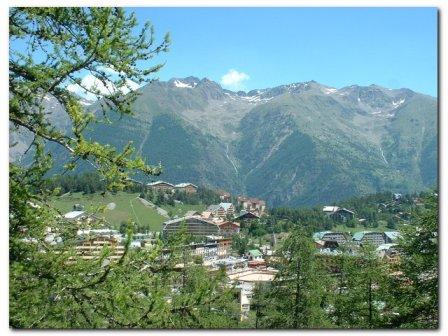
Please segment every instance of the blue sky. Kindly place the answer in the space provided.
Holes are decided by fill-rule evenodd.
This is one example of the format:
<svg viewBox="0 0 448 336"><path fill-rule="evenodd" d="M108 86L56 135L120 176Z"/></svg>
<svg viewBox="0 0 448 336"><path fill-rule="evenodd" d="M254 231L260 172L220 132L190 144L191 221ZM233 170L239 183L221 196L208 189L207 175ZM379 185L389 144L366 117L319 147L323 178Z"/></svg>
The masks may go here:
<svg viewBox="0 0 448 336"><path fill-rule="evenodd" d="M166 31L171 33L172 43L170 52L157 57L155 61L166 61L166 65L157 76L162 80L177 77L196 76L200 78L205 77L219 82L226 88L248 90L311 80L337 88L354 84L365 85L376 84L391 88L405 87L433 96L437 96L437 9L433 8L129 8L136 13L140 22L151 20L160 39Z"/></svg>

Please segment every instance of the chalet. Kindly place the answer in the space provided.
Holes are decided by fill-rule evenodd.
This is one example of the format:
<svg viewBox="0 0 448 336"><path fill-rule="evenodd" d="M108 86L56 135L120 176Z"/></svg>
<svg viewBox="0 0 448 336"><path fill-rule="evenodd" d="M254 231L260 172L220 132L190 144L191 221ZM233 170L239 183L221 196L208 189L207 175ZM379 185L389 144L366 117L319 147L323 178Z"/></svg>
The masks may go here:
<svg viewBox="0 0 448 336"><path fill-rule="evenodd" d="M219 227L220 234L225 237L229 237L235 234L239 233L240 229L240 224L236 222L228 221L226 221L218 225Z"/></svg>
<svg viewBox="0 0 448 336"><path fill-rule="evenodd" d="M230 202L231 200L231 194L227 192L223 191L218 191L218 193L219 197L222 202Z"/></svg>
<svg viewBox="0 0 448 336"><path fill-rule="evenodd" d="M258 219L260 218L256 213L245 211L247 210L242 210L235 219L236 220L245 220Z"/></svg>
<svg viewBox="0 0 448 336"><path fill-rule="evenodd" d="M192 254L192 255L199 256L203 257L205 254L205 250L204 243L191 243L189 246L191 250Z"/></svg>
<svg viewBox="0 0 448 336"><path fill-rule="evenodd" d="M149 189L155 191L172 192L175 190L175 186L172 184L167 182L161 181L155 181L157 182L148 183L147 186Z"/></svg>
<svg viewBox="0 0 448 336"><path fill-rule="evenodd" d="M376 251L378 255L378 257L390 263L394 263L398 261L399 259L399 254L397 249L396 248L397 244L382 244L377 247Z"/></svg>
<svg viewBox="0 0 448 336"><path fill-rule="evenodd" d="M262 254L259 250L255 249L248 251L247 255L250 261L259 261L263 260L263 258Z"/></svg>
<svg viewBox="0 0 448 336"><path fill-rule="evenodd" d="M234 214L234 207L232 203L221 203L217 205L210 205L206 211L207 212L211 212L215 217L219 217L223 218L227 216L233 216Z"/></svg>
<svg viewBox="0 0 448 336"><path fill-rule="evenodd" d="M91 223L100 221L100 218L92 214L89 214L84 211L81 211L77 210L75 211L71 211L63 215L63 218L68 221L79 224L81 223L86 224L91 224Z"/></svg>
<svg viewBox="0 0 448 336"><path fill-rule="evenodd" d="M369 243L375 246L379 246L386 243L386 236L385 234L381 232L362 231L360 232L356 232L353 236L353 240L356 244L361 245L366 244L364 243Z"/></svg>
<svg viewBox="0 0 448 336"><path fill-rule="evenodd" d="M329 216L334 213L340 209L340 207L336 206L324 206L323 208L323 212L328 216Z"/></svg>
<svg viewBox="0 0 448 336"><path fill-rule="evenodd" d="M353 211L343 208L341 209L340 209L332 215L330 216L335 220L342 221L344 222L348 220L353 219L355 214Z"/></svg>
<svg viewBox="0 0 448 336"><path fill-rule="evenodd" d="M354 218L355 213L352 211L345 208L341 208L337 206L324 206L323 208L323 212L328 216L333 219L339 221L346 221Z"/></svg>
<svg viewBox="0 0 448 336"><path fill-rule="evenodd" d="M400 193L394 193L393 196L393 200L396 201L400 201L402 198L402 194Z"/></svg>
<svg viewBox="0 0 448 336"><path fill-rule="evenodd" d="M212 258L216 258L216 257L220 259L225 258L229 255L230 251L231 240L220 237L220 239L210 241L208 240L204 242L198 243L191 243L189 246L193 255L201 256L207 259Z"/></svg>
<svg viewBox="0 0 448 336"><path fill-rule="evenodd" d="M232 241L230 238L221 236L215 236L211 235L213 236L207 236L206 238L206 242L209 243L213 243L217 245L217 257L220 258L225 258L230 254L231 250Z"/></svg>
<svg viewBox="0 0 448 336"><path fill-rule="evenodd" d="M237 199L238 206L239 206L244 210L248 212L258 213L256 214L260 216L266 213L266 205L265 201L257 199L258 198L251 198L242 196L238 196Z"/></svg>
<svg viewBox="0 0 448 336"><path fill-rule="evenodd" d="M179 183L174 186L176 191L184 192L187 194L193 194L197 192L198 187L195 185L191 183Z"/></svg>

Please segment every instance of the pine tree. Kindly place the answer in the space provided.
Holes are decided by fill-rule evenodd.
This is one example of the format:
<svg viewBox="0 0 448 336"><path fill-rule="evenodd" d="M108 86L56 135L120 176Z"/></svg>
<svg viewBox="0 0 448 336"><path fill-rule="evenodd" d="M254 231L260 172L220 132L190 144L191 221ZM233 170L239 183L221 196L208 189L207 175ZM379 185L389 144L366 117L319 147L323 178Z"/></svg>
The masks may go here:
<svg viewBox="0 0 448 336"><path fill-rule="evenodd" d="M331 325L326 317L325 309L326 305L325 295L327 278L321 266L316 259L314 248L308 234L300 230L296 230L285 240L278 256L282 261L277 265L280 270L273 282L272 285L264 295L269 301L269 307L258 313L264 316L263 320L258 322L262 328L292 328L296 329L317 328L323 328Z"/></svg>
<svg viewBox="0 0 448 336"><path fill-rule="evenodd" d="M438 223L438 197L433 195L424 199L425 207L415 213L410 225L403 230L403 236L399 243L398 248L400 255L400 262L398 263L390 283L391 307L392 314L388 323L388 327L401 328L410 328L435 329L439 326L439 285L438 268L439 264Z"/></svg>
<svg viewBox="0 0 448 336"><path fill-rule="evenodd" d="M149 82L151 75L161 69L161 64L143 68L143 63L169 48L169 35L156 45L154 28L148 22L139 33L135 16L120 8L62 8L11 8L9 26L11 42L9 68L10 100L9 120L13 129L26 129L33 134L34 161L26 167L10 163L10 206L9 210L10 282L9 295L10 325L15 328L134 328L229 327L235 325L235 318L227 316L234 304L232 289L223 286L222 275L208 277L200 264L185 268L185 290L180 294L173 293L179 273L175 255L164 259L162 241L143 249L131 249L130 244L134 228L132 224L121 228L128 231L123 254L116 260L111 258L116 247L105 245L97 259L86 260L76 254L77 227L65 221L49 202L53 190L48 190L45 179L52 166L51 154L45 153L45 145L50 142L59 145L69 153L71 159L65 166L66 171L74 170L80 162L86 162L95 168L108 191L122 190L135 182L129 177L138 172L148 175L159 175L161 166L151 166L138 156L130 143L120 152L109 145L96 142L82 135L89 123L97 121L95 115L85 110L78 97L66 88L70 84L82 85L80 78L87 72L117 88L125 87L130 80L140 83ZM125 115L132 113L131 104L139 93L133 91L125 96L118 90L105 95L95 88L83 88L100 98L99 107L107 119L111 114ZM56 98L71 121L72 129L68 135L48 121L43 112L43 98L48 95ZM95 190L94 180L85 175L78 186L76 177L65 178L66 190L86 188ZM62 243L52 245L47 242L45 230L48 226L62 238ZM17 41L25 46L25 50L14 48ZM107 69L115 71L119 76L113 77Z"/></svg>

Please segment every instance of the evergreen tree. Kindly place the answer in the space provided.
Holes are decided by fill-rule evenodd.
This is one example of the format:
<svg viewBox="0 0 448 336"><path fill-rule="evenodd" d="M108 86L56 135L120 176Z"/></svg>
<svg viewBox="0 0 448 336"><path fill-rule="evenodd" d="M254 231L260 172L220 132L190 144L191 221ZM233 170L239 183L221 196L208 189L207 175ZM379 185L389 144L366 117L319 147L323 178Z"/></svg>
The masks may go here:
<svg viewBox="0 0 448 336"><path fill-rule="evenodd" d="M386 278L388 267L378 257L373 246L367 245L359 248L355 254L344 254L337 256L337 274L334 280L332 288L332 304L333 308L330 315L333 322L338 328L376 328L382 326L382 311L383 307L386 303Z"/></svg>
<svg viewBox="0 0 448 336"><path fill-rule="evenodd" d="M142 158L133 154L133 147L128 143L120 153L109 145L95 142L83 135L83 131L96 117L85 110L78 97L65 88L70 84L82 85L80 78L86 71L117 88L125 87L130 79L139 83L151 80L149 76L161 68L160 64L144 70L139 64L166 50L169 44L169 36L156 46L153 28L148 22L140 32L136 32L137 24L135 16L117 8L36 8L11 8L9 26L11 40L9 70L10 98L9 120L13 128L24 128L33 133L34 161L26 167L10 163L10 213L9 237L10 253L10 325L15 328L135 328L230 327L235 325L233 310L236 306L232 290L222 285L223 275L207 276L201 265L184 268L185 287L179 294L174 292L179 275L176 254L163 258L161 241L148 248L131 249L130 244L134 227L128 225L124 252L117 260L112 258L116 247L104 246L99 257L88 261L76 254L77 227L65 222L51 206L48 199L53 195L44 178L52 166L51 154L45 154L44 147L46 143L51 142L65 148L71 157L65 168L68 172L84 161L93 166L99 174L106 190L117 191L130 186L133 182L130 174L138 172L151 175L160 174L161 167L147 165ZM95 88L84 88L100 98L98 105L106 118L111 114L125 115L131 113L131 103L137 96L136 91L123 96L119 90L105 95ZM69 135L47 121L43 111L43 98L49 94L59 101L73 126ZM75 177L63 179L66 190L96 190L95 180L86 176L80 184ZM47 243L45 230L48 226L60 235L62 243L52 245ZM14 49L16 40L25 45L25 51ZM119 74L115 79L104 69L112 69Z"/></svg>
<svg viewBox="0 0 448 336"><path fill-rule="evenodd" d="M325 328L331 325L326 316L325 310L326 306L326 284L327 278L316 258L314 248L308 234L300 230L295 230L284 242L278 256L282 261L277 265L280 270L268 291L265 295L269 301L269 309L261 309L261 314L266 317L259 322L261 327L266 328L292 328L296 329L317 328Z"/></svg>
<svg viewBox="0 0 448 336"><path fill-rule="evenodd" d="M438 328L439 322L439 285L438 268L439 264L438 223L438 198L434 195L425 197L425 207L417 212L412 220L412 224L403 229L403 236L399 243L400 260L391 279L390 289L391 297L391 310L394 314L390 316L389 326L399 328Z"/></svg>

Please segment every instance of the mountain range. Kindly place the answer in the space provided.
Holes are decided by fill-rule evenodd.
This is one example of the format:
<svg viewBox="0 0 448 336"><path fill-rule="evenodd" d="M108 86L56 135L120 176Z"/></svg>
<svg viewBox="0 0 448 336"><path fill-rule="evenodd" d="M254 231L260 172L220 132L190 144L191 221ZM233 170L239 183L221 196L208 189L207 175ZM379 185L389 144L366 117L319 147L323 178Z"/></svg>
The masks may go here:
<svg viewBox="0 0 448 336"><path fill-rule="evenodd" d="M86 132L87 137L122 148L130 139L149 164L162 163L165 172L159 178L175 183L188 181L193 183L226 190L234 194L242 194L266 199L268 206L295 206L331 203L356 195L364 195L380 191L413 192L436 186L438 171L438 103L436 98L406 89L389 89L375 85L365 86L354 85L338 89L311 81L246 92L225 90L217 83L206 78L187 77L153 82L139 89L140 95L133 104L133 116L113 117L113 124L95 123ZM45 102L49 117L56 126L69 132L71 126L53 97L46 97ZM10 132L10 141L16 144L10 151L10 160L19 160L30 140L29 134L23 130ZM62 162L64 155L57 147L51 147L56 162ZM98 104L86 101L87 108L95 112Z"/></svg>

